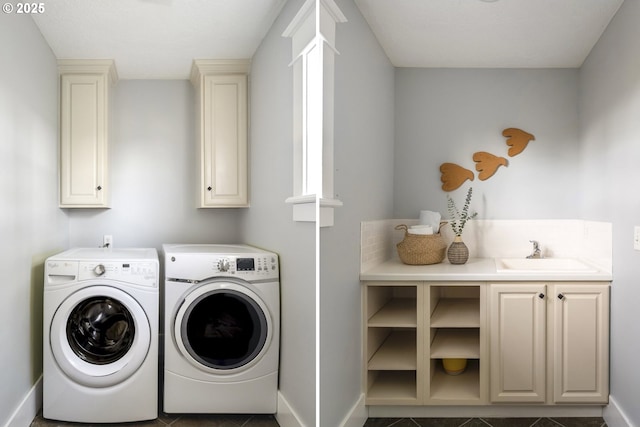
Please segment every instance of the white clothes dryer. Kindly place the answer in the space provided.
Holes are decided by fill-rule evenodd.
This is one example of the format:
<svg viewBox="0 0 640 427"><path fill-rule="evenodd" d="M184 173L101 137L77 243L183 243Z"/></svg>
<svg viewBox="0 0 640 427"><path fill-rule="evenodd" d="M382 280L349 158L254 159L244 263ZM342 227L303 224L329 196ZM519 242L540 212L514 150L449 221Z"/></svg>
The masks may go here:
<svg viewBox="0 0 640 427"><path fill-rule="evenodd" d="M158 412L158 339L159 317L159 268L158 255L156 249L109 249L75 248L48 258L45 267L43 306L43 417L55 420L88 423L112 423L156 419Z"/></svg>
<svg viewBox="0 0 640 427"><path fill-rule="evenodd" d="M165 343L163 407L165 413L275 413L277 404L279 353L279 268L276 254L245 245L185 245L167 244L163 246L165 265L164 315Z"/></svg>

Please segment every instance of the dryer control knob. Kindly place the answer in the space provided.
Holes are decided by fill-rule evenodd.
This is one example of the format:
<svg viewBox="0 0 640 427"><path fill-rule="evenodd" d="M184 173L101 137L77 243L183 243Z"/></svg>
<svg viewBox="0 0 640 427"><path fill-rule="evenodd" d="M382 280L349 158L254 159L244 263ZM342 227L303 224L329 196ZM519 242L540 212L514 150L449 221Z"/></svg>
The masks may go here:
<svg viewBox="0 0 640 427"><path fill-rule="evenodd" d="M105 272L106 270L104 266L105 265L99 264L93 269L94 273L98 276L102 276Z"/></svg>
<svg viewBox="0 0 640 427"><path fill-rule="evenodd" d="M224 258L218 261L218 267L219 271L223 272L227 272L228 271L230 267L230 263L228 259Z"/></svg>

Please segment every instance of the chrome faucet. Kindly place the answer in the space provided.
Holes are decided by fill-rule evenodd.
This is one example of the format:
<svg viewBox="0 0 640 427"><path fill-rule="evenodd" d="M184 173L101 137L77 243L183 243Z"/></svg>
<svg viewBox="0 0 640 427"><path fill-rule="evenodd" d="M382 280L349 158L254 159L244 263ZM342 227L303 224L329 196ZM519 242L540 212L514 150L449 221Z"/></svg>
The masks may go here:
<svg viewBox="0 0 640 427"><path fill-rule="evenodd" d="M530 240L530 241L533 245L533 250L532 254L529 255L525 258L532 259L537 259L542 258L539 242L534 240Z"/></svg>

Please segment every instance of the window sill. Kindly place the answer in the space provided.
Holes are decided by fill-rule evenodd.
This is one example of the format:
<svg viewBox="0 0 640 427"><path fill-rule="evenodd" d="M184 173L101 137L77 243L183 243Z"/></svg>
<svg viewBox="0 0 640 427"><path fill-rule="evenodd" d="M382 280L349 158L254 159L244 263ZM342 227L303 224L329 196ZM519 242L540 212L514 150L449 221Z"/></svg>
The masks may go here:
<svg viewBox="0 0 640 427"><path fill-rule="evenodd" d="M340 200L335 199L319 198L315 195L306 195L304 196L293 196L286 199L285 203L293 205L293 221L298 222L318 222L320 227L329 227L334 225L334 208L344 205ZM319 216L319 221L317 220Z"/></svg>

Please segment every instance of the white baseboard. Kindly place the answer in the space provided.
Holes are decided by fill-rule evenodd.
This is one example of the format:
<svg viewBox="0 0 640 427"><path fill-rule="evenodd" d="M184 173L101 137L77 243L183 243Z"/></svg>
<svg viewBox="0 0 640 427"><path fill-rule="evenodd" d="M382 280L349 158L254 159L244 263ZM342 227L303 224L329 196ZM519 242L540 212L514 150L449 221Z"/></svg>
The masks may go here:
<svg viewBox="0 0 640 427"><path fill-rule="evenodd" d="M365 395L361 394L360 398L358 400L351 409L350 411L340 424L340 427L362 427L365 423L368 417L368 411L365 405Z"/></svg>
<svg viewBox="0 0 640 427"><path fill-rule="evenodd" d="M633 427L633 424L629 421L627 417L618 405L614 397L610 396L609 401L609 405L604 409L603 416L606 422L609 427Z"/></svg>
<svg viewBox="0 0 640 427"><path fill-rule="evenodd" d="M28 427L41 409L42 405L42 377L41 375L10 417L4 427Z"/></svg>
<svg viewBox="0 0 640 427"><path fill-rule="evenodd" d="M275 416L278 423L281 427L305 427L305 425L300 421L299 417L282 394L278 390L278 399L277 412Z"/></svg>
<svg viewBox="0 0 640 427"><path fill-rule="evenodd" d="M484 406L368 406L369 417L430 417L443 418L455 416L460 417L495 417L499 418L504 417L603 417L603 406L578 406L556 405L528 406L516 405L512 406L498 405L488 405Z"/></svg>

